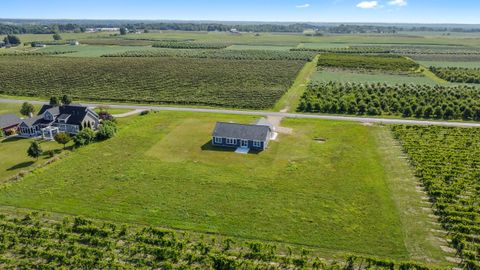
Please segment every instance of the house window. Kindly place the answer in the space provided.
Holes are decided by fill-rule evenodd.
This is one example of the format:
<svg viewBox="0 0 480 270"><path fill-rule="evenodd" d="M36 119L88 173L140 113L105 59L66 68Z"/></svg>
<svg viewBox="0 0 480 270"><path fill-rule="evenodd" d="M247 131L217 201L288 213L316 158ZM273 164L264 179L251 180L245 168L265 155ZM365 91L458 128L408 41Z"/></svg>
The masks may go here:
<svg viewBox="0 0 480 270"><path fill-rule="evenodd" d="M236 145L237 141L236 139L228 138L226 139L226 143L232 145Z"/></svg>
<svg viewBox="0 0 480 270"><path fill-rule="evenodd" d="M256 147L261 147L261 141L253 141L253 146Z"/></svg>
<svg viewBox="0 0 480 270"><path fill-rule="evenodd" d="M219 144L223 143L222 142L222 138L220 137L214 137L214 143Z"/></svg>

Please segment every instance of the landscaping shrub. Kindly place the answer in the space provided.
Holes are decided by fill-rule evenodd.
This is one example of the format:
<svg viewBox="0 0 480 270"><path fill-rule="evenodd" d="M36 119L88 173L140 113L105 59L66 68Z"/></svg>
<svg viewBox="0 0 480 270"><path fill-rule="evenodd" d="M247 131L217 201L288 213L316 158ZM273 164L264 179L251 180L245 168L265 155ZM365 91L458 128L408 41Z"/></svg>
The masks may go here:
<svg viewBox="0 0 480 270"><path fill-rule="evenodd" d="M75 146L79 147L82 146L87 145L93 142L95 138L95 134L93 130L89 128L84 128L73 138L75 145Z"/></svg>
<svg viewBox="0 0 480 270"><path fill-rule="evenodd" d="M116 132L117 132L117 128L116 124L112 121L106 120L104 120L99 127L96 136L97 140L104 140L109 139L115 136Z"/></svg>

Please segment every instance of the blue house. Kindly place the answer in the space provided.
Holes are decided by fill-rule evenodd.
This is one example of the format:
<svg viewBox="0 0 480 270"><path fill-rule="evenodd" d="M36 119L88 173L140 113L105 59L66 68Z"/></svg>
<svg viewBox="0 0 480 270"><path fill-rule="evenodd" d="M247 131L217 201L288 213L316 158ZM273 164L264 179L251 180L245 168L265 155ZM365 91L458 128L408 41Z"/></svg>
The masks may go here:
<svg viewBox="0 0 480 270"><path fill-rule="evenodd" d="M266 149L274 131L273 126L265 119L261 119L253 124L244 124L221 122L217 122L215 128L212 133L212 145L222 147L228 147L245 149L247 152L251 149L256 150L264 150Z"/></svg>

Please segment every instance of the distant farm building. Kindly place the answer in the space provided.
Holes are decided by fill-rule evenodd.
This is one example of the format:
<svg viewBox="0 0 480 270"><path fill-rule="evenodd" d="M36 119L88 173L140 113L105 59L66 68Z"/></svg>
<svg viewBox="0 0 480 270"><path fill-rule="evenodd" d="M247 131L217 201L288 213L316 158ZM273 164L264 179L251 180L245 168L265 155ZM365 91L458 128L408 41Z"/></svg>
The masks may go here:
<svg viewBox="0 0 480 270"><path fill-rule="evenodd" d="M217 122L212 134L212 145L222 147L228 147L237 148L245 150L244 152L248 152L250 149L255 150L265 150L267 147L269 142L274 136L275 131L273 125L263 118L252 124L243 124L223 122Z"/></svg>

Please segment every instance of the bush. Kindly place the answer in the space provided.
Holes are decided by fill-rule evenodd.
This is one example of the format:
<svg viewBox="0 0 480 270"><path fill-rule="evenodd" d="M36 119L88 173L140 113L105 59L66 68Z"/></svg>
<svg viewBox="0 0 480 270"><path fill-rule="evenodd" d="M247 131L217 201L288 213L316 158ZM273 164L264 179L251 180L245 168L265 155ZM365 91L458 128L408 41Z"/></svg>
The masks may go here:
<svg viewBox="0 0 480 270"><path fill-rule="evenodd" d="M101 110L103 111L100 111L98 115L99 115L99 119L102 120L106 120L114 122L116 121L114 117L109 112L105 110Z"/></svg>
<svg viewBox="0 0 480 270"><path fill-rule="evenodd" d="M106 120L104 121L103 121L101 125L100 125L96 136L97 140L105 140L114 137L117 131L117 127L115 123L111 121L107 120Z"/></svg>
<svg viewBox="0 0 480 270"><path fill-rule="evenodd" d="M79 147L82 146L87 145L94 141L95 137L95 134L93 130L89 128L85 128L79 132L74 138L75 146Z"/></svg>
<svg viewBox="0 0 480 270"><path fill-rule="evenodd" d="M57 143L62 144L64 149L65 149L66 144L68 144L72 139L70 135L66 133L62 132L58 133L57 133L54 138Z"/></svg>
<svg viewBox="0 0 480 270"><path fill-rule="evenodd" d="M45 152L48 157L53 158L55 155L56 154L54 150L49 150Z"/></svg>

